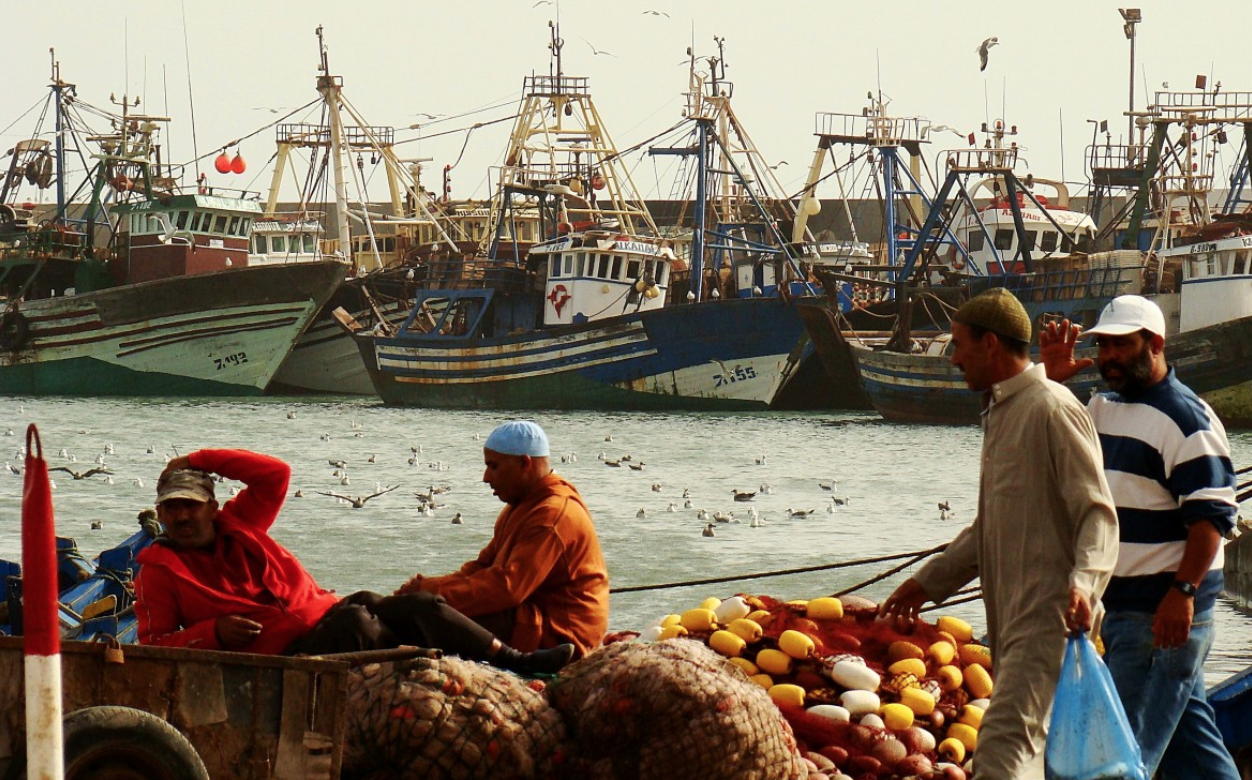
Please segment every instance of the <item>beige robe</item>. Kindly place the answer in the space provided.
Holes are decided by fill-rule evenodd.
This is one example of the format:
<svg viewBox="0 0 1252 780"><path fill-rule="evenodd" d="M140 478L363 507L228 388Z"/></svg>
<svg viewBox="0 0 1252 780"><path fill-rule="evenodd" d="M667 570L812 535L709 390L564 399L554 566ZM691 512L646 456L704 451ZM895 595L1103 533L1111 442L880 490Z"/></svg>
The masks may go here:
<svg viewBox="0 0 1252 780"><path fill-rule="evenodd" d="M1033 365L1019 375L991 387L989 405L983 417L984 436L977 515L944 552L915 575L931 600L940 602L977 577L981 578L996 682L991 705L982 723L975 763L975 778L1002 780L1042 776L1042 754L1047 722L1064 652L1066 636L1064 617L1072 585L1092 595L1093 603L1103 593L1117 559L1118 531L1115 506L1105 479L1100 442L1085 409L1066 388L1045 378L1043 366Z"/></svg>

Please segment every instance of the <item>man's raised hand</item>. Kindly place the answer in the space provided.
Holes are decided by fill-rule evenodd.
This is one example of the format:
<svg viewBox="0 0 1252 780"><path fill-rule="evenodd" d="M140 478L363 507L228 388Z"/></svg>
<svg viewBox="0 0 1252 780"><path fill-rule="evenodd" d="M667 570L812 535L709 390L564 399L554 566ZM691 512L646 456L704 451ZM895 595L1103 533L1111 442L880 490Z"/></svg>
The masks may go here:
<svg viewBox="0 0 1252 780"><path fill-rule="evenodd" d="M1052 321L1040 330L1040 358L1044 366L1048 378L1057 382L1064 382L1096 363L1092 358L1075 359L1074 354L1081 328L1066 319L1059 323Z"/></svg>

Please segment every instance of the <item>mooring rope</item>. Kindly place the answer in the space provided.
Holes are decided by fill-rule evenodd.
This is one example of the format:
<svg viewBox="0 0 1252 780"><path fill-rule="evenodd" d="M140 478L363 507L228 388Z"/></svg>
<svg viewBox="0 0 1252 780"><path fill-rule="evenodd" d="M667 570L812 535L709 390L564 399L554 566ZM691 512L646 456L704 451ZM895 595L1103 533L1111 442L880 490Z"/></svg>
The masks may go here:
<svg viewBox="0 0 1252 780"><path fill-rule="evenodd" d="M774 571L659 584L642 585L611 588L610 593L616 594L671 589L699 585L716 584L838 569L906 559L906 562L870 581L849 590L842 591L841 595L879 580L947 548L946 543L927 550L888 555L829 564L825 564Z"/></svg>

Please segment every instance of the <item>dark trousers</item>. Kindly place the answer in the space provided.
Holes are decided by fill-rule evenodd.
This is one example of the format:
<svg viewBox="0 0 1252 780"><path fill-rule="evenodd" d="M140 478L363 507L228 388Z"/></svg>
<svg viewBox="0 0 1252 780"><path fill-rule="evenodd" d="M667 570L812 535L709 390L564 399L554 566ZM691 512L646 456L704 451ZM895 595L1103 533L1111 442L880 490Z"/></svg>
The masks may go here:
<svg viewBox="0 0 1252 780"><path fill-rule="evenodd" d="M492 643L496 638L493 633L448 605L442 597L426 592L388 596L362 590L347 597L333 607L310 631L287 648L285 655L319 655L343 652L392 648L402 645L435 648L472 660L489 660Z"/></svg>

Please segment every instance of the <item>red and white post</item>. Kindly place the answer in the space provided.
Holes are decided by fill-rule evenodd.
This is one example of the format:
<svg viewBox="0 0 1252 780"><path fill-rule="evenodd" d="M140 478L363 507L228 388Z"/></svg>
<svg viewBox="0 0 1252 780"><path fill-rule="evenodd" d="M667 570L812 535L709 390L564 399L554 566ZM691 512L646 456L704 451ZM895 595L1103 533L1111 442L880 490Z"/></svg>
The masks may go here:
<svg viewBox="0 0 1252 780"><path fill-rule="evenodd" d="M62 718L62 684L56 560L55 525L47 465L42 456L42 446L36 426L32 423L27 429L22 516L22 553L26 718L27 780L62 780L64 773Z"/></svg>

